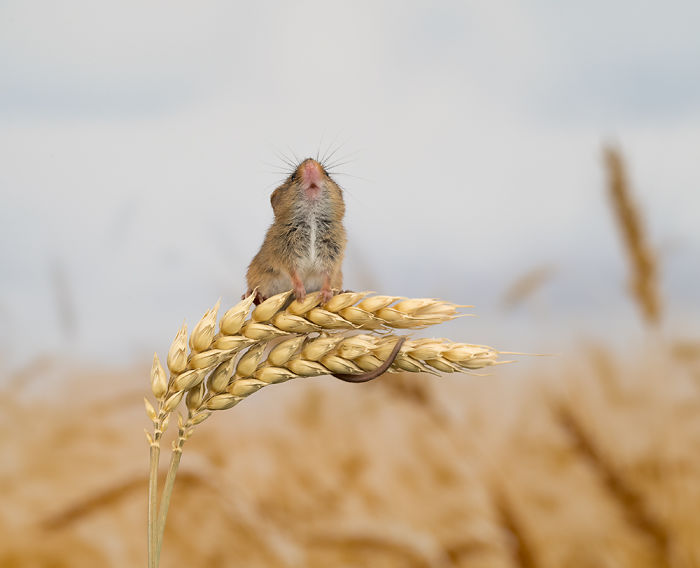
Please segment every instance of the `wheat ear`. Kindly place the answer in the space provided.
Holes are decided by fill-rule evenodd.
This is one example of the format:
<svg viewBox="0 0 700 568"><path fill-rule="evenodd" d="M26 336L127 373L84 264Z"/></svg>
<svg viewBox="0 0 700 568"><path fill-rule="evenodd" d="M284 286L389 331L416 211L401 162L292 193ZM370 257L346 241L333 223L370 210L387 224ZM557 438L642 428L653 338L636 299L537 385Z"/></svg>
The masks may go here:
<svg viewBox="0 0 700 568"><path fill-rule="evenodd" d="M291 291L271 297L253 309L254 292L226 312L217 323L219 302L201 318L188 337L184 323L176 335L167 355L168 375L155 354L151 374L151 389L156 405L145 398L146 411L153 424L153 432L146 432L150 450L150 466L148 516L149 568L157 568L171 495L184 444L197 427L215 411L231 408L263 387L297 378L332 374L355 375L375 370L387 360L400 337L391 333L391 329L419 329L461 317L458 305L434 299L415 299L350 292L338 293L322 306L320 293L308 294L303 301L290 301ZM489 347L440 339L404 340L388 372L425 372L433 374L471 371L507 362L498 360L499 352ZM186 416L178 413L178 437L173 443L170 463L159 503L157 477L161 439L168 426L171 415L185 399Z"/></svg>

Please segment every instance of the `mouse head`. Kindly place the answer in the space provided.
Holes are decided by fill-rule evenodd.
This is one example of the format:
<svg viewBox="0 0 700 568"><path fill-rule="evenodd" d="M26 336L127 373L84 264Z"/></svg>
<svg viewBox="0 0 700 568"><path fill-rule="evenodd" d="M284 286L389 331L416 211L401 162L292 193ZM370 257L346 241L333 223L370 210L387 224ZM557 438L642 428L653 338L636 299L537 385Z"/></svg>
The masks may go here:
<svg viewBox="0 0 700 568"><path fill-rule="evenodd" d="M319 201L342 202L342 191L329 175L321 163L311 158L307 158L300 163L284 182L271 194L271 203L276 217L296 203L305 203L312 204Z"/></svg>

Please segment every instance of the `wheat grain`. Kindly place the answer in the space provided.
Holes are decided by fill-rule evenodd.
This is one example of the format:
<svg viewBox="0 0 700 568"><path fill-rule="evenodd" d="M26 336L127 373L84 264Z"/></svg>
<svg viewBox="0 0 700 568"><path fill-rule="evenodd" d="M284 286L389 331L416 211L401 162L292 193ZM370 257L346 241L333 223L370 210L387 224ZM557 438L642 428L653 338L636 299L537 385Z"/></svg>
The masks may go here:
<svg viewBox="0 0 700 568"><path fill-rule="evenodd" d="M288 291L271 297L263 302L254 309L251 317L254 322L266 322L272 318L283 306L286 303L292 292Z"/></svg>
<svg viewBox="0 0 700 568"><path fill-rule="evenodd" d="M215 334L218 310L220 306L220 299L213 308L205 313L193 330L190 336L190 347L193 352L199 352L207 350L212 342Z"/></svg>
<svg viewBox="0 0 700 568"><path fill-rule="evenodd" d="M232 336L238 333L242 326L246 318L253 303L255 295L255 290L253 293L231 308L225 313L220 322L220 334Z"/></svg>
<svg viewBox="0 0 700 568"><path fill-rule="evenodd" d="M151 386L152 392L156 399L161 400L165 395L167 391L167 378L164 370L158 358L157 354L154 354L153 363L151 373Z"/></svg>
<svg viewBox="0 0 700 568"><path fill-rule="evenodd" d="M167 365L172 375L173 374L178 374L184 371L187 366L187 327L184 322L172 343L167 356Z"/></svg>

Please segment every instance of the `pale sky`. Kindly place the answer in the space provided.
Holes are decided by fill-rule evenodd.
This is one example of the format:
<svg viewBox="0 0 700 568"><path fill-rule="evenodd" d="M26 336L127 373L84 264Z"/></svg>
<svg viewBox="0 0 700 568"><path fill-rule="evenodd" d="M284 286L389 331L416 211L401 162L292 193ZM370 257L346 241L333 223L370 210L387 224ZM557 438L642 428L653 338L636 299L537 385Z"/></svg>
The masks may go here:
<svg viewBox="0 0 700 568"><path fill-rule="evenodd" d="M674 328L697 333L700 310L700 45L698 2L486 2L169 2L0 2L0 187L4 205L0 210L0 356L11 361L39 351L64 350L71 355L120 362L166 347L183 318L192 324L221 296L225 305L235 302L244 289L244 272L272 218L268 196L280 180L281 154L303 157L339 147L335 157L348 158L336 180L345 188L349 240L345 267L346 287L419 297L434 296L475 305L480 318L450 329L455 338L513 349L559 332L615 333L639 322L625 294L626 266L606 200L600 148L605 140L620 144L655 247L663 254L663 288ZM508 284L527 270L548 263L558 270L529 306L507 315L499 305Z"/></svg>

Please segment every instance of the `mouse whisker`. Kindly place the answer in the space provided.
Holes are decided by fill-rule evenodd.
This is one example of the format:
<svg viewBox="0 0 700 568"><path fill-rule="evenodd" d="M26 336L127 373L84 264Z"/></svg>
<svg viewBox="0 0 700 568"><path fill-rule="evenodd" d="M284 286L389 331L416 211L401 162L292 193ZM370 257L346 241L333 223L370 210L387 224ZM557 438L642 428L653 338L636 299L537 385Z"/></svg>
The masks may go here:
<svg viewBox="0 0 700 568"><path fill-rule="evenodd" d="M326 152L323 157L320 163L325 166L333 157L333 156L347 144L348 140L343 141L339 144L331 151L338 137L336 136Z"/></svg>
<svg viewBox="0 0 700 568"><path fill-rule="evenodd" d="M265 163L264 165L269 169L265 170L265 173L279 175L285 179L290 176L293 172L293 170L283 168L276 164Z"/></svg>
<svg viewBox="0 0 700 568"><path fill-rule="evenodd" d="M341 172L329 172L329 175L336 176L343 176L361 180L369 182L371 181L369 178ZM345 188L345 191L347 191L347 188Z"/></svg>
<svg viewBox="0 0 700 568"><path fill-rule="evenodd" d="M326 168L327 171L333 170L339 167L349 164L353 162L353 160L346 160L342 162L338 162L331 164L329 164Z"/></svg>
<svg viewBox="0 0 700 568"><path fill-rule="evenodd" d="M294 151L293 151L291 147L287 146L287 148L294 158L295 161L297 165L301 163L301 161ZM296 165L295 168L296 170Z"/></svg>
<svg viewBox="0 0 700 568"><path fill-rule="evenodd" d="M325 162L329 153L332 151L337 151L341 146L342 148L343 143L342 143L336 147L336 143L338 139L339 135L337 132L333 139L329 144L324 152L323 156L320 162L321 163ZM335 147L335 150L332 149Z"/></svg>
<svg viewBox="0 0 700 568"><path fill-rule="evenodd" d="M268 170L263 173L270 174L277 176L282 176L282 180L286 180L288 178L288 174L286 172L272 171ZM279 186L280 181L276 181L275 184Z"/></svg>
<svg viewBox="0 0 700 568"><path fill-rule="evenodd" d="M275 146L273 148L277 159L281 161L291 169L295 171L298 166L299 161L294 159L297 156L291 157L284 151L280 148ZM289 153L293 154L290 148Z"/></svg>
<svg viewBox="0 0 700 568"><path fill-rule="evenodd" d="M316 156L315 158L317 162L321 163L321 161L319 157L323 143L323 139L325 135L325 130L321 135L317 149Z"/></svg>
<svg viewBox="0 0 700 568"><path fill-rule="evenodd" d="M333 169L339 165L344 165L353 161L360 152L359 150L338 157L333 161L330 160L330 157L323 165L328 169Z"/></svg>
<svg viewBox="0 0 700 568"><path fill-rule="evenodd" d="M272 145L272 149L276 157L287 164L291 167L296 167L297 164L295 163L293 158L287 155L286 152L276 145Z"/></svg>
<svg viewBox="0 0 700 568"><path fill-rule="evenodd" d="M337 146L331 153L326 156L325 154L320 163L325 166L330 163L330 161L336 153L340 150L342 146Z"/></svg>
<svg viewBox="0 0 700 568"><path fill-rule="evenodd" d="M291 171L295 170L297 166L292 160L285 155L281 154L278 154L277 157L287 166L288 166Z"/></svg>
<svg viewBox="0 0 700 568"><path fill-rule="evenodd" d="M293 169L291 168L297 169L291 163L285 162L284 161L284 166L278 163L264 162L264 166L272 167L280 169L287 171L293 171ZM283 167L286 166L288 167Z"/></svg>

